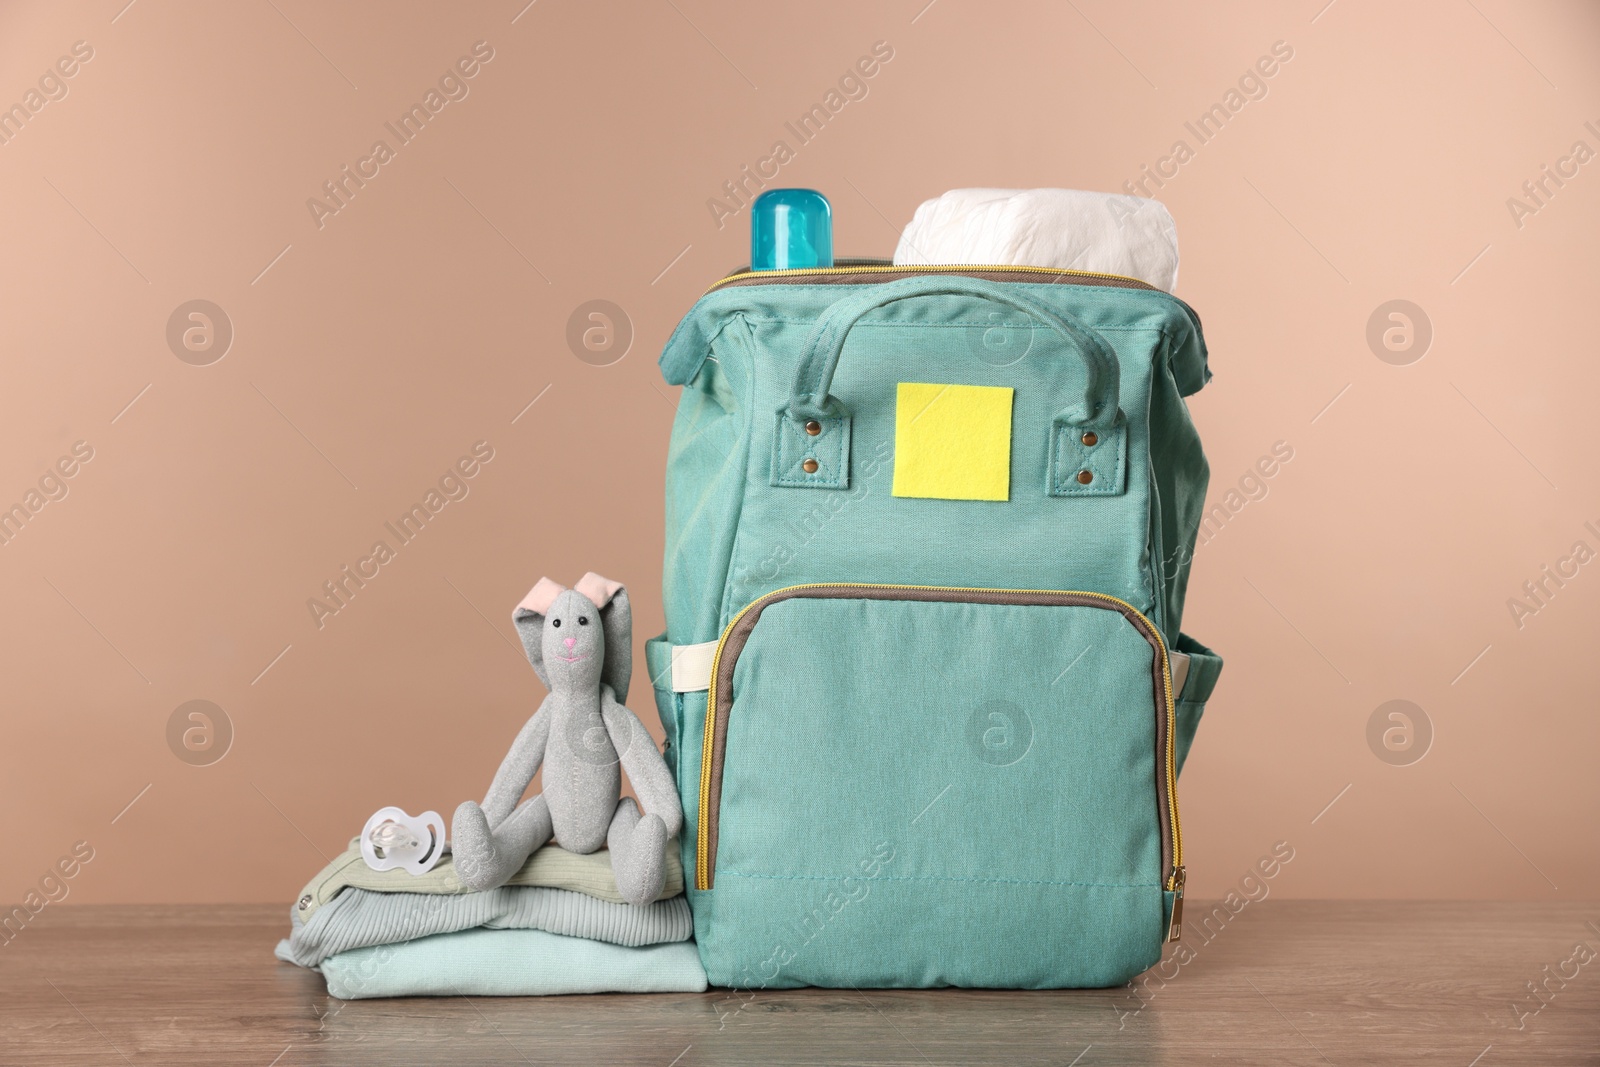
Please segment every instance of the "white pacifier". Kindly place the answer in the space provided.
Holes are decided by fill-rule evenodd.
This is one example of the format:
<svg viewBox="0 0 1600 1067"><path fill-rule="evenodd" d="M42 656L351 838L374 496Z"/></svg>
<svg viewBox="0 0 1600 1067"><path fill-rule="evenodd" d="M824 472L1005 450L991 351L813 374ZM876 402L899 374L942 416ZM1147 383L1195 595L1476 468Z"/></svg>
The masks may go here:
<svg viewBox="0 0 1600 1067"><path fill-rule="evenodd" d="M399 868L414 876L423 875L435 866L443 852L446 836L446 823L437 812L430 810L413 817L400 808L391 806L380 809L368 819L360 839L360 848L366 864L376 872Z"/></svg>

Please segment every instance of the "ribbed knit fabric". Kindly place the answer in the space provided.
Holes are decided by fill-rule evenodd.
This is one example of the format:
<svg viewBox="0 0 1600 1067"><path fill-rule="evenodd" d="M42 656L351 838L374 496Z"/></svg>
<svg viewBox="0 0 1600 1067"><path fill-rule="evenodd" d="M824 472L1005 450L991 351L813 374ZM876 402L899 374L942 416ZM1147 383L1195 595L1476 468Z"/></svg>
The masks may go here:
<svg viewBox="0 0 1600 1067"><path fill-rule="evenodd" d="M692 935L692 920L684 895L641 906L613 903L580 893L555 888L509 886L482 892L458 894L377 892L349 887L314 912L306 921L295 908L291 936L277 945L277 958L316 970L326 958L350 950L414 940L432 935L483 927L494 929L534 929L628 947L683 941Z"/></svg>

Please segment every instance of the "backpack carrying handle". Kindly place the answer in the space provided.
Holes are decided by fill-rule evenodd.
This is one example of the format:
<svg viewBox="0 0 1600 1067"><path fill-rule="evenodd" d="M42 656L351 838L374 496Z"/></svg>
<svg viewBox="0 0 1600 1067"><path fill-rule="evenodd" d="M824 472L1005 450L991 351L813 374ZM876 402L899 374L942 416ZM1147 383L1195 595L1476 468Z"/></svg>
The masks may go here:
<svg viewBox="0 0 1600 1067"><path fill-rule="evenodd" d="M789 410L794 417L816 419L840 413L830 401L829 391L846 339L858 320L873 310L901 300L921 296L950 295L972 296L1013 307L1046 325L1080 355L1088 373L1082 402L1062 412L1066 420L1076 425L1087 425L1113 417L1119 392L1119 364L1111 347L1096 333L1068 314L1054 311L1028 296L1009 290L1004 284L978 279L942 276L903 279L870 288L835 302L818 321L807 342L806 351L796 371Z"/></svg>
<svg viewBox="0 0 1600 1067"><path fill-rule="evenodd" d="M1061 496L1100 495L1121 492L1122 421L1118 412L1120 369L1114 350L1099 334L1067 313L1057 312L1007 285L979 279L947 276L912 277L874 286L834 302L813 327L797 368L788 405L779 411L773 458L772 485L840 489L848 487L850 413L829 393L845 342L852 329L869 311L913 297L953 295L977 297L1021 311L1046 326L1079 356L1087 371L1082 397L1053 417L1050 494ZM1111 436L1118 447L1099 450L1098 455L1115 462L1115 478L1084 481L1074 481L1083 471L1069 432L1092 428L1102 432L1081 437L1085 442Z"/></svg>

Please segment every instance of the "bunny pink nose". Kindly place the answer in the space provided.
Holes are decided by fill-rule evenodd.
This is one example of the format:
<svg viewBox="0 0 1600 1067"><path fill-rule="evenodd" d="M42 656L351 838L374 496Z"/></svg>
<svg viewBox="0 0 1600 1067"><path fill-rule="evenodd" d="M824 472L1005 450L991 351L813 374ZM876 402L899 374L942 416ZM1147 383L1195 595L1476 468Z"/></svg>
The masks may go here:
<svg viewBox="0 0 1600 1067"><path fill-rule="evenodd" d="M567 648L570 649L574 647L576 643L576 638L568 637L564 639L564 643Z"/></svg>

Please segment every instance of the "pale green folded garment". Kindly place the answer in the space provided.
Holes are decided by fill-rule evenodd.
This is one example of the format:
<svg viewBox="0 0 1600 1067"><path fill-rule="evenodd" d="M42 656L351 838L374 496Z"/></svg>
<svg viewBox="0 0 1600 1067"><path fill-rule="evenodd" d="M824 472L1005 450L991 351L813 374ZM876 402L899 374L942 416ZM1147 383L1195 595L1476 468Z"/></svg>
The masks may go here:
<svg viewBox="0 0 1600 1067"><path fill-rule="evenodd" d="M349 848L326 865L303 889L296 906L299 917L308 922L315 911L348 887L394 893L463 894L473 892L462 884L454 868L453 858L447 855L436 867L419 877L402 870L374 871L366 865L359 849L359 839L353 839ZM536 850L520 870L504 884L510 886L540 886L570 890L618 904L626 903L617 890L608 850L586 855L575 854L552 844ZM666 880L658 900L680 895L684 890L683 870L676 838L666 846Z"/></svg>
<svg viewBox="0 0 1600 1067"><path fill-rule="evenodd" d="M322 964L329 994L343 1000L403 996L501 995L512 996L598 993L703 992L708 983L693 941L632 948L533 930L470 929L401 943L354 950L327 958Z"/></svg>
<svg viewBox="0 0 1600 1067"><path fill-rule="evenodd" d="M614 903L566 890L532 886L507 886L483 892L456 894L381 893L350 887L304 920L298 910L292 911L292 933L276 947L277 957L312 969L338 953L479 927L494 929L532 929L630 946L682 941L692 937L692 920L686 898L681 895L642 906Z"/></svg>

